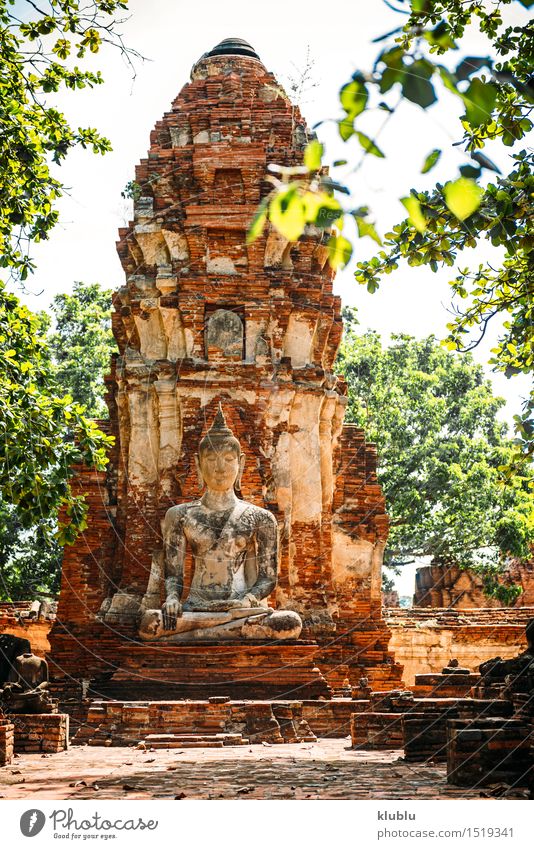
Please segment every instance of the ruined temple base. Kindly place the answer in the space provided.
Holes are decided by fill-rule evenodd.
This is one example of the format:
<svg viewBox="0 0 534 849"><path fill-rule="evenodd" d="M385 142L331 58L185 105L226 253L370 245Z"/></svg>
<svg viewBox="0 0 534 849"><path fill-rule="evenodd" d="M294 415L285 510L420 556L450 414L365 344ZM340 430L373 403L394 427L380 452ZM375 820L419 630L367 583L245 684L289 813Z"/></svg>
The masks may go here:
<svg viewBox="0 0 534 849"><path fill-rule="evenodd" d="M77 729L73 742L79 744L115 746L136 745L142 748L218 748L255 743L274 744L312 742L317 739L303 715L303 702L230 701L215 697L210 701L165 701L151 702L129 701L94 701L90 704L85 722Z"/></svg>
<svg viewBox="0 0 534 849"><path fill-rule="evenodd" d="M167 742L170 749L180 742L201 746L207 744L223 746L262 742L275 743L308 742L317 738L347 738L351 729L351 716L354 712L356 703L350 699L290 701L231 700L214 697L209 700L188 701L122 701L92 700L86 705L84 718L78 720L76 733L73 738L73 744L105 745L109 746L146 744L147 748ZM147 738L153 736L172 735L173 739L166 741Z"/></svg>
<svg viewBox="0 0 534 849"><path fill-rule="evenodd" d="M92 699L145 700L207 699L212 696L228 696L233 699L307 699L330 698L333 693L341 694L347 680L352 687L357 687L360 677L366 677L374 691L401 687L402 668L387 651L388 631L381 627L356 630L348 637L333 637L324 645L312 639L277 642L258 641L169 645L140 642L135 635L119 637L97 622L90 639L84 631L65 633L57 627L54 638L55 652L48 657L54 696L65 706L65 698L77 698L75 682L87 681L90 689L84 693ZM89 649L95 645L99 647L98 653Z"/></svg>
<svg viewBox="0 0 534 849"><path fill-rule="evenodd" d="M233 699L293 699L330 697L331 691L315 662L320 650L317 644L295 641L277 644L229 643L214 645L174 645L132 644L121 647L116 670L108 680L93 683L90 692L93 696L122 700L145 700L206 699L213 696L227 696Z"/></svg>

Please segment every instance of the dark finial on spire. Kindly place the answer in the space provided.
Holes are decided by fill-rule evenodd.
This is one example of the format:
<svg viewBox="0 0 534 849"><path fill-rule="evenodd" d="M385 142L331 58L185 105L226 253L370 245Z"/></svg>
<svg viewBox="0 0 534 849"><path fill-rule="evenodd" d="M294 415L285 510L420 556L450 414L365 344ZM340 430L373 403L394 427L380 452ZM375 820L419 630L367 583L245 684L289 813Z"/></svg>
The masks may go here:
<svg viewBox="0 0 534 849"><path fill-rule="evenodd" d="M224 39L205 55L205 57L228 55L238 55L245 56L260 60L258 55L249 43L242 39L233 37Z"/></svg>

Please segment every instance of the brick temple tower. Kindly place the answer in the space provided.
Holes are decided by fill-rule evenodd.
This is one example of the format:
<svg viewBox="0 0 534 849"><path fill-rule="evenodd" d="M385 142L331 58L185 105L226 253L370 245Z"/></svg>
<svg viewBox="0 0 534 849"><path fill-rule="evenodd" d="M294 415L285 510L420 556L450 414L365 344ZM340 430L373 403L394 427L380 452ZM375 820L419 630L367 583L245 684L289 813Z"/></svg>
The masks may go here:
<svg viewBox="0 0 534 849"><path fill-rule="evenodd" d="M310 226L299 243L291 244L270 226L254 244L246 245L246 231L260 201L271 188L265 180L268 164L300 165L309 134L302 116L247 42L230 38L202 57L192 69L191 79L151 134L148 156L137 168L134 221L120 232L118 249L126 280L114 297L113 329L119 349L109 380L110 431L116 440L106 475L80 468L76 483L90 502L89 528L65 554L58 617L51 639L56 680L89 678L99 693L136 693L153 682L152 692L186 694L215 682L235 682L244 669L249 694L306 693L306 682L321 672L331 685L366 675L376 690L399 683L401 671L387 651L388 633L381 616L381 566L388 525L382 492L376 478L376 453L359 428L343 424L347 387L332 371L342 332L339 298L333 295L324 233ZM220 404L247 457L240 495L272 511L279 523L281 546L279 580L271 605L296 610L305 622L301 640L291 645L146 647L135 637L139 603L146 592L152 559L161 546L161 521L169 506L199 497L193 459L200 439Z"/></svg>

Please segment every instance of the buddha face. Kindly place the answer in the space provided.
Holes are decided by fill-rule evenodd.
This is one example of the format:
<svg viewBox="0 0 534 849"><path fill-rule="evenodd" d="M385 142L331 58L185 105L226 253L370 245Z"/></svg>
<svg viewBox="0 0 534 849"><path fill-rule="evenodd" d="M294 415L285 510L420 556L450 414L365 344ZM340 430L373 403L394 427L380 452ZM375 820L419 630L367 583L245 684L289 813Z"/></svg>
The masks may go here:
<svg viewBox="0 0 534 849"><path fill-rule="evenodd" d="M202 447L197 459L200 476L208 489L214 492L226 492L232 489L240 476L243 468L245 457L240 452L234 439L214 441L210 444Z"/></svg>

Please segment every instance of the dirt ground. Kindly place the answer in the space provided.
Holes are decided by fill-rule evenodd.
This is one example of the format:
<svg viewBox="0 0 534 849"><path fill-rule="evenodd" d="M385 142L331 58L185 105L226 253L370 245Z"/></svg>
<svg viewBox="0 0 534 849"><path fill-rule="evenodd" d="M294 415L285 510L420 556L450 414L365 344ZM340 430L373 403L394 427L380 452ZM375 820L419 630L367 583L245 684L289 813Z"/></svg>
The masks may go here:
<svg viewBox="0 0 534 849"><path fill-rule="evenodd" d="M0 770L0 797L6 799L177 799L468 799L481 798L481 790L447 786L445 764L406 764L402 759L402 751L352 751L348 739L322 739L315 743L268 745L264 744L216 749L205 748L143 751L133 748L75 747L56 755L22 755Z"/></svg>

